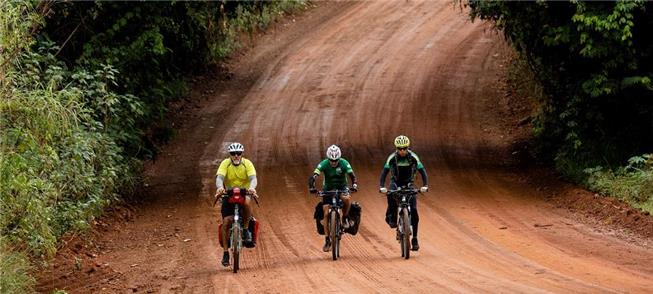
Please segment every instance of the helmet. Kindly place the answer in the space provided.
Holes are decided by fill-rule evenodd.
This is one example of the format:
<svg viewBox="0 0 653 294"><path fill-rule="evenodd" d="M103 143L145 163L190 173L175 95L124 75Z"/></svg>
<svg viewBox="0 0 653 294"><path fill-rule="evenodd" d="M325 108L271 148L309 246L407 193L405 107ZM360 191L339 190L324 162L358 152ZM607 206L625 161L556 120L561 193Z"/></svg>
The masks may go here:
<svg viewBox="0 0 653 294"><path fill-rule="evenodd" d="M407 148L410 146L410 142L409 138L403 135L399 135L401 136L396 137L394 141L394 144L396 148Z"/></svg>
<svg viewBox="0 0 653 294"><path fill-rule="evenodd" d="M244 147L241 143L235 142L234 142L228 146L227 151L228 152L244 152Z"/></svg>
<svg viewBox="0 0 653 294"><path fill-rule="evenodd" d="M340 159L341 155L341 151L339 147L335 145L331 145L327 150L326 155L329 160L335 160Z"/></svg>

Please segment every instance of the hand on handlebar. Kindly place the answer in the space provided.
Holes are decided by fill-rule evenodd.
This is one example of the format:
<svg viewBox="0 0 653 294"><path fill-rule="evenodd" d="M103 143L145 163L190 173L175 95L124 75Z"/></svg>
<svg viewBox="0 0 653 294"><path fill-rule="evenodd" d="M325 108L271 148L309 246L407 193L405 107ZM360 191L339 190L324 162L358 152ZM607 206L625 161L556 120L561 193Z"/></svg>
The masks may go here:
<svg viewBox="0 0 653 294"><path fill-rule="evenodd" d="M318 192L316 188L314 187L310 187L309 189L309 193L314 194L316 194Z"/></svg>
<svg viewBox="0 0 653 294"><path fill-rule="evenodd" d="M222 187L221 187L217 189L215 196L217 198L221 197L224 193L225 195L226 190Z"/></svg>
<svg viewBox="0 0 653 294"><path fill-rule="evenodd" d="M423 186L418 190L422 193L424 193L428 192L428 186Z"/></svg>
<svg viewBox="0 0 653 294"><path fill-rule="evenodd" d="M386 194L388 192L387 188L383 187L380 187L379 192L380 193Z"/></svg>
<svg viewBox="0 0 653 294"><path fill-rule="evenodd" d="M357 183L353 183L350 189L352 192L357 192L358 188L358 187Z"/></svg>

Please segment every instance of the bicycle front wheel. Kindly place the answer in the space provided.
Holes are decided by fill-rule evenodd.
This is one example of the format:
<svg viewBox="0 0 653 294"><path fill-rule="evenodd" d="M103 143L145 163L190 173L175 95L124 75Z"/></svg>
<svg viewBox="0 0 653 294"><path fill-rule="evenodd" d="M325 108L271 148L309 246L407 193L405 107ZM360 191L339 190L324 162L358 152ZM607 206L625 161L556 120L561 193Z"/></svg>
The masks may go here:
<svg viewBox="0 0 653 294"><path fill-rule="evenodd" d="M401 240L402 255L405 259L409 259L411 246L410 240L411 236L410 217L408 209L402 209L401 218L402 233Z"/></svg>
<svg viewBox="0 0 653 294"><path fill-rule="evenodd" d="M231 242L233 261L233 273L237 273L239 269L239 260L242 241L242 229L239 224L235 223L232 230L232 242Z"/></svg>
<svg viewBox="0 0 653 294"><path fill-rule="evenodd" d="M340 219L338 214L337 211L333 210L331 211L330 220L330 237L332 245L332 256L333 260L337 260L339 256L339 245L340 237L339 239L340 223Z"/></svg>

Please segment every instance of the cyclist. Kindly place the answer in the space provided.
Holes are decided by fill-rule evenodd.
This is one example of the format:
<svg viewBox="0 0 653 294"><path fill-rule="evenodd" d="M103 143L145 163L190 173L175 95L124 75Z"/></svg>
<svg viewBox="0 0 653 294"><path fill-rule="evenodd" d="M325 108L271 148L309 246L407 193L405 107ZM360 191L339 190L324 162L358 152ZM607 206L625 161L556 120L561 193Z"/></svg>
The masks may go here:
<svg viewBox="0 0 653 294"><path fill-rule="evenodd" d="M352 181L351 191L355 192L358 188L356 177L352 168L348 161L341 157L341 151L339 147L335 145L331 145L326 152L326 159L320 162L309 179L309 193L317 193L315 182L320 173L324 173L323 191L347 189L347 183L347 174ZM341 194L340 198L343 202L343 225L346 229L351 225L347 216L348 215L352 197L348 194ZM323 205L324 217L321 222L325 229L326 236L323 251L328 252L331 247L327 223L329 203L324 201Z"/></svg>
<svg viewBox="0 0 653 294"><path fill-rule="evenodd" d="M409 150L410 144L410 139L402 134L394 139L394 144L397 150L388 157L381 173L379 193L387 193L387 188L385 188L386 175L391 171L391 178L390 189L394 191L398 187L406 186L414 184L414 176L417 170L420 173L423 185L419 191L423 193L428 191L428 180L426 171L418 156L413 151ZM411 224L413 228L412 250L416 251L420 248L417 239L418 229L419 217L416 205L416 196L410 200L411 218ZM387 207L385 220L391 228L397 228L397 203L392 197L388 196L387 201L388 207Z"/></svg>
<svg viewBox="0 0 653 294"><path fill-rule="evenodd" d="M251 197L259 198L255 189L257 185L256 171L252 162L242 156L244 151L244 147L241 143L235 142L228 146L227 150L229 154L229 158L223 159L219 166L216 175L216 185L217 189L215 197L221 197L228 188L237 187L245 187L248 189L243 211L243 226L245 233L245 242L252 242L252 237L248 227L252 213L251 206ZM227 198L223 198L222 203L221 212L223 219L221 244L224 249L222 265L229 266L229 254L227 249L228 235L228 231L233 220L235 204L228 203Z"/></svg>

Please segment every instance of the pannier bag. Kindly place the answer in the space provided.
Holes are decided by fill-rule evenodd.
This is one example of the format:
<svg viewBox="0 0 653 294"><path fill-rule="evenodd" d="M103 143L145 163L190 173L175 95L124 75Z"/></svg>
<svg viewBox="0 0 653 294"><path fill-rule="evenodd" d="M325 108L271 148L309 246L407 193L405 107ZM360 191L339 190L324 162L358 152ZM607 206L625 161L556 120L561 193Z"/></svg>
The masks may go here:
<svg viewBox="0 0 653 294"><path fill-rule="evenodd" d="M316 222L316 227L318 234L323 235L325 235L325 231L324 227L320 222L324 217L323 207L322 202L318 202L315 208L314 217L314 218Z"/></svg>
<svg viewBox="0 0 653 294"><path fill-rule="evenodd" d="M252 236L252 242L245 242L244 240L243 245L247 248L252 248L256 246L257 238L258 238L259 226L260 225L258 221L253 217L252 216L249 223L249 227L248 229Z"/></svg>
<svg viewBox="0 0 653 294"><path fill-rule="evenodd" d="M361 221L361 215L362 209L361 205L357 202L353 202L350 207L349 212L349 219L353 221L355 225L348 227L350 228L345 229L345 232L350 234L352 235L356 235L358 231Z"/></svg>
<svg viewBox="0 0 653 294"><path fill-rule="evenodd" d="M252 235L252 242L245 242L243 238L243 245L247 248L252 248L256 246L257 238L258 240L259 225L260 225L258 221L253 217L252 217L250 221L249 230ZM223 224L221 223L218 228L219 234L219 240L222 240L222 228ZM229 246L229 242L227 242L227 246ZM220 243L222 247L222 242L220 242Z"/></svg>

